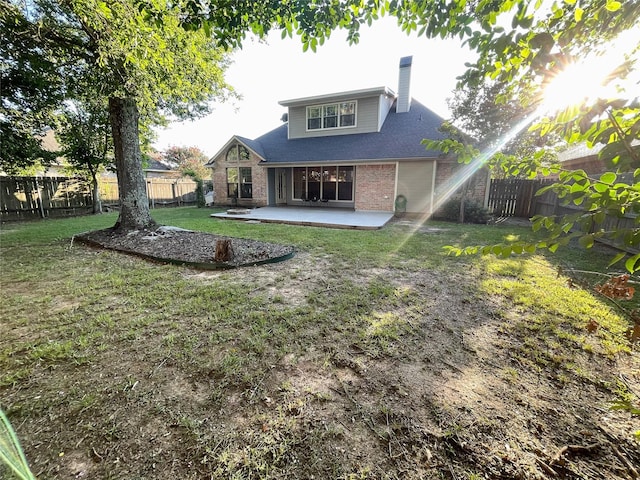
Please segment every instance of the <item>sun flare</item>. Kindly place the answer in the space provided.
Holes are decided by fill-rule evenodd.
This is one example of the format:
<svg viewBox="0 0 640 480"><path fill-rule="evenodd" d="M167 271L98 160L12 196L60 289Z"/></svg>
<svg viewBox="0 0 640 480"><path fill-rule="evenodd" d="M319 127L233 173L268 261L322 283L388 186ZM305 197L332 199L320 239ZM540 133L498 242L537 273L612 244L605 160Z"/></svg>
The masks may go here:
<svg viewBox="0 0 640 480"><path fill-rule="evenodd" d="M609 43L606 53L597 55L590 55L574 63L567 64L544 88L544 98L541 110L546 113L557 112L570 106L593 103L599 98L606 98L622 90L626 90L632 93L638 89L638 75L640 59L640 52L638 48L640 41L640 31L628 30ZM615 71L627 60L635 60L636 64L635 76L624 78L620 78Z"/></svg>

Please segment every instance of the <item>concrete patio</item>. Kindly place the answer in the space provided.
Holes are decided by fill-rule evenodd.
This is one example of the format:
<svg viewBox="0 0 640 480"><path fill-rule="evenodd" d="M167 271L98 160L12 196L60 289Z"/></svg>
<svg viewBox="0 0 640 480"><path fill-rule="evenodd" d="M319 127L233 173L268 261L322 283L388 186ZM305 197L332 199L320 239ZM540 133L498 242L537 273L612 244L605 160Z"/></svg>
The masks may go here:
<svg viewBox="0 0 640 480"><path fill-rule="evenodd" d="M380 229L393 217L393 213L376 211L355 211L346 209L313 207L296 207L284 206L282 207L266 207L247 209L245 214L241 208L231 209L227 212L211 214L213 218L272 223L281 223L298 225L319 226L333 228L358 229Z"/></svg>

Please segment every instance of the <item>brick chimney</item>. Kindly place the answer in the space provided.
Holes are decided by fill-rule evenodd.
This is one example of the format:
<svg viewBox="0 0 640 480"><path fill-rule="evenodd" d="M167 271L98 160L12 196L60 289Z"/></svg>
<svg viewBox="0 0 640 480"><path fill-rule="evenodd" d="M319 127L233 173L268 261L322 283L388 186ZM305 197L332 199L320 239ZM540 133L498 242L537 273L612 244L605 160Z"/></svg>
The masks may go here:
<svg viewBox="0 0 640 480"><path fill-rule="evenodd" d="M404 113L409 112L411 100L410 89L412 56L408 56L400 59L399 71L398 96L396 106L396 113Z"/></svg>

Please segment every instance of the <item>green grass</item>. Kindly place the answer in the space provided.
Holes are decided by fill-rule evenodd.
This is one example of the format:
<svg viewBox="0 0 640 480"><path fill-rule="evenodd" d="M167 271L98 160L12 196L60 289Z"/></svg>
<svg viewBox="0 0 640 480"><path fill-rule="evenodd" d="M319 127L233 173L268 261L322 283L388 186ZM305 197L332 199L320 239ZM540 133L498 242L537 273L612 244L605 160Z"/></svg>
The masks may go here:
<svg viewBox="0 0 640 480"><path fill-rule="evenodd" d="M151 464L177 469L173 478L310 478L380 478L387 468L400 468L385 456L395 435L406 435L417 452L428 435L390 423L397 402L419 399L421 403L438 402L425 393L419 393L393 379L392 369L369 379L380 369L423 361L435 369L442 357L424 357L441 336L456 340L442 352L448 362L462 362L461 340L490 324L496 326L494 359L506 359L493 374L510 387L520 387L535 370L565 389L579 381L599 386L611 397L632 401L628 390L603 369L631 352L624 333L630 322L589 289L570 285L557 268L607 271L601 251L579 254L572 248L554 254L513 257L446 257L444 245L489 244L531 237L530 229L510 226L465 226L430 221L420 229L394 224L374 232L271 224L257 224L211 219L211 209L181 208L152 210L153 219L162 224L226 235L294 245L298 253L292 261L263 267L201 274L188 268L154 264L137 258L71 244L76 233L112 226L116 214L4 224L0 237L3 336L0 340L0 402L14 422L23 423L28 456L35 456L41 478L63 478L64 452L91 452L95 477L155 478ZM381 464L372 458L354 460L348 453L373 434L373 449L382 442ZM586 330L589 320L598 321L596 332ZM357 387L358 377L371 380L363 389ZM347 370L355 373L344 381L335 380ZM147 461L153 449L158 459ZM127 457L128 466L114 460ZM465 434L456 430L455 442Z"/></svg>

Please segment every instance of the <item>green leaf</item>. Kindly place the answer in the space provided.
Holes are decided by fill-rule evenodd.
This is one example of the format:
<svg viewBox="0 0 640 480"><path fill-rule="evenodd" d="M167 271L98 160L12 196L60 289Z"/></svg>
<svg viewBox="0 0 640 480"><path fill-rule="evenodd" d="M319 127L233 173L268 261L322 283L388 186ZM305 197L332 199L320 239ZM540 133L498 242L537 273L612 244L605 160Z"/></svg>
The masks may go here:
<svg viewBox="0 0 640 480"><path fill-rule="evenodd" d="M591 234L580 237L578 241L580 245L584 248L591 248L594 244L594 236Z"/></svg>
<svg viewBox="0 0 640 480"><path fill-rule="evenodd" d="M575 224L572 222L566 222L562 227L562 231L566 232L564 233L569 233Z"/></svg>
<svg viewBox="0 0 640 480"><path fill-rule="evenodd" d="M574 12L574 18L575 22L579 23L582 20L584 12L584 9L577 7Z"/></svg>
<svg viewBox="0 0 640 480"><path fill-rule="evenodd" d="M583 192L585 190L585 186L581 184L576 182L571 185L570 192L571 193Z"/></svg>
<svg viewBox="0 0 640 480"><path fill-rule="evenodd" d="M636 271L640 270L640 254L636 254L626 260L625 264L625 268L631 273L635 273Z"/></svg>
<svg viewBox="0 0 640 480"><path fill-rule="evenodd" d="M614 257L608 265L609 267L615 264L621 260L627 255L626 252L620 252Z"/></svg>
<svg viewBox="0 0 640 480"><path fill-rule="evenodd" d="M617 178L617 175L613 172L606 172L600 176L600 180L601 182L609 185L613 185Z"/></svg>
<svg viewBox="0 0 640 480"><path fill-rule="evenodd" d="M600 193L603 193L609 190L609 186L601 183L596 182L593 186L596 191Z"/></svg>

